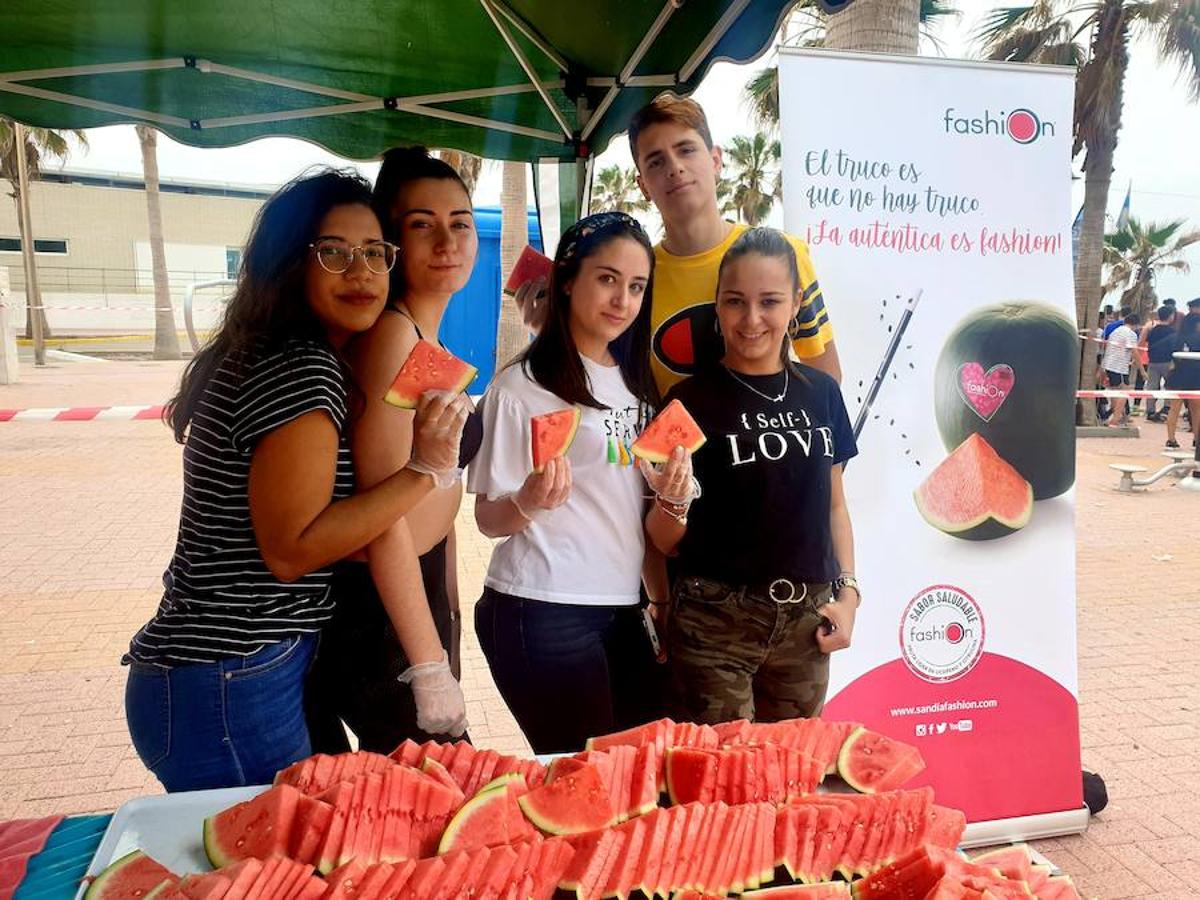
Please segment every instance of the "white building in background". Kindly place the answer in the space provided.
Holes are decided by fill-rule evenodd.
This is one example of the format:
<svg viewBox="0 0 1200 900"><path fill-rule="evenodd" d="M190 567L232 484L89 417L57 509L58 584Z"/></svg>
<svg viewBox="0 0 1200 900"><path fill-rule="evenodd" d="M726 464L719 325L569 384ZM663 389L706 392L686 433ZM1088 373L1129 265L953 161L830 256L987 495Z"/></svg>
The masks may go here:
<svg viewBox="0 0 1200 900"><path fill-rule="evenodd" d="M70 167L44 173L31 186L31 207L39 280L50 326L57 334L147 332L153 330L153 289L144 180L140 174L94 171ZM161 199L172 299L179 328L183 328L182 303L188 284L232 278L240 262L241 251L257 211L274 188L261 185L166 178L161 181ZM0 202L0 265L9 271L15 325L22 328L25 317L24 275L15 204ZM196 329L209 329L220 313L222 291L211 289L195 294Z"/></svg>

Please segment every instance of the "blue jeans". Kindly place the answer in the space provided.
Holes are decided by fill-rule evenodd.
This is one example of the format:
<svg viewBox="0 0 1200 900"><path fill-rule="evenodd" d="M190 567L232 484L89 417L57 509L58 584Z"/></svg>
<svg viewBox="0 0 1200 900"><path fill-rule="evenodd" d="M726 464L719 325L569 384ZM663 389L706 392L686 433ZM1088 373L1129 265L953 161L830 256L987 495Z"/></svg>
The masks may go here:
<svg viewBox="0 0 1200 900"><path fill-rule="evenodd" d="M311 744L305 720L303 698L305 677L316 651L317 635L301 635L268 646L248 657L232 657L213 663L171 667L132 662L125 693L127 722L136 752L169 792L209 789L270 783L277 771L311 754Z"/></svg>
<svg viewBox="0 0 1200 900"><path fill-rule="evenodd" d="M661 668L657 665L637 606L609 607L562 604L523 599L486 588L475 608L476 633L499 691L537 754L582 751L586 738L645 723L661 714Z"/></svg>

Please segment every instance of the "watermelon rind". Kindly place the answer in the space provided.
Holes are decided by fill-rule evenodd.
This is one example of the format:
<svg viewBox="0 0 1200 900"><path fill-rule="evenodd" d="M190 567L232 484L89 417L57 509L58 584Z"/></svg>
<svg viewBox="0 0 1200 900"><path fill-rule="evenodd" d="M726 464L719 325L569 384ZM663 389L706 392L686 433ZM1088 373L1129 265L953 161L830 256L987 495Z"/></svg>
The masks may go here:
<svg viewBox="0 0 1200 900"><path fill-rule="evenodd" d="M588 765L518 797L518 803L528 820L545 833L557 835L577 834L608 827L615 822L616 815L612 808L608 792L595 766Z"/></svg>
<svg viewBox="0 0 1200 900"><path fill-rule="evenodd" d="M460 849L456 846L460 834L470 823L473 817L483 814L493 805L498 804L504 805L509 801L503 789L485 789L466 802L451 819L443 833L437 849L438 855L443 855L453 850ZM474 845L466 849L475 849Z"/></svg>
<svg viewBox="0 0 1200 900"><path fill-rule="evenodd" d="M141 850L135 850L111 863L92 881L84 895L84 900L104 900L111 890L113 897L128 897L137 889L149 891L162 886L164 882L174 884L178 880L176 876ZM122 879L140 878L140 886L121 886ZM144 875L139 874L139 870L146 870Z"/></svg>
<svg viewBox="0 0 1200 900"><path fill-rule="evenodd" d="M704 445L707 439L690 414L678 399L674 399L664 408L642 432L630 447L632 454L651 463L666 463L676 446L684 446L689 453L694 453ZM677 429L680 437L676 440L671 440L667 435L672 428Z"/></svg>
<svg viewBox="0 0 1200 900"><path fill-rule="evenodd" d="M917 487L913 494L918 513L933 527L953 537L969 540L991 540L1006 536L1025 527L1031 519L1035 497L1032 485L991 447L981 435L971 434ZM1014 487L1019 481L1022 500L1018 514L1007 516L992 508L981 509L975 516L953 518L938 510L936 501L931 494L933 487L962 454L982 454L983 460L998 469L990 479L980 474L980 481L990 481L982 490L994 489L1001 476L1007 477ZM971 495L971 499L976 499L974 490L958 496Z"/></svg>
<svg viewBox="0 0 1200 900"><path fill-rule="evenodd" d="M838 756L838 772L843 781L852 788L862 794L872 794L878 791L891 789L899 786L894 780L894 773L899 767L899 761L915 756L921 767L909 772L906 778L916 774L924 765L916 748L887 736L860 726L848 736ZM884 771L878 780L871 784L855 770L856 756L860 749L859 745L868 742L885 742L896 755L891 768ZM874 754L880 753L877 747L868 752Z"/></svg>
<svg viewBox="0 0 1200 900"><path fill-rule="evenodd" d="M478 799L481 795L498 790L516 782L520 782L523 787L525 784L525 779L523 774L519 772L510 772L498 776L485 784L480 788L472 800Z"/></svg>

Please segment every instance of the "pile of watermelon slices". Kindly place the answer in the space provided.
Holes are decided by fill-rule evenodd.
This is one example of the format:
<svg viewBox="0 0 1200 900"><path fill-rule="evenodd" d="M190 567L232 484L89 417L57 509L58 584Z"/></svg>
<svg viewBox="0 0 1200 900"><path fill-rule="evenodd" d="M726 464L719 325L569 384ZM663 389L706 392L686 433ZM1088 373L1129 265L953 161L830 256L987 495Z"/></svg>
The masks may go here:
<svg viewBox="0 0 1200 900"><path fill-rule="evenodd" d="M658 896L697 899L737 895L778 900L795 897L926 898L1075 897L1073 885L1034 865L1023 848L969 860L954 853L966 823L961 812L934 804L931 788L905 790L900 785L923 767L916 749L851 723L799 720L774 723L732 722L713 727L665 720L592 740L582 753L553 759L549 766L461 743L406 742L389 756L363 752L310 757L280 772L270 790L212 816L203 825L204 846L215 872L179 878L139 852L116 862L91 885L87 900L120 900L157 897L161 900L315 900L319 898L551 898L564 892L579 898ZM816 791L826 774L836 771L861 794Z"/></svg>

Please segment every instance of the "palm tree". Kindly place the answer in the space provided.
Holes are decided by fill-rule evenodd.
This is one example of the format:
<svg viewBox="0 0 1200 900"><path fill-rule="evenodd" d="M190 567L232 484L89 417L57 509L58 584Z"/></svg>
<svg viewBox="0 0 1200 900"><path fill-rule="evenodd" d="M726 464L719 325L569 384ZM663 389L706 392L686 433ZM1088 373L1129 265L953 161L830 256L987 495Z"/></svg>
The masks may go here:
<svg viewBox="0 0 1200 900"><path fill-rule="evenodd" d="M141 149L146 197L154 292L155 321L153 358L163 360L180 358L180 349L170 289L166 259L157 157L157 132L153 127L138 124L135 128Z"/></svg>
<svg viewBox="0 0 1200 900"><path fill-rule="evenodd" d="M1130 308L1146 321L1156 304L1154 282L1157 272L1164 270L1173 270L1185 274L1190 273L1190 265L1183 257L1185 249L1200 242L1200 229L1180 234L1185 224L1184 219L1163 223L1151 222L1143 223L1130 216L1126 227L1114 233L1106 234L1103 252L1103 264L1109 268L1109 275L1103 286L1103 295L1115 290L1122 290L1119 306Z"/></svg>
<svg viewBox="0 0 1200 900"><path fill-rule="evenodd" d="M435 151L437 157L451 166L461 177L469 194L473 194L476 185L483 165L483 159L479 156L461 151L449 149L439 149Z"/></svg>
<svg viewBox="0 0 1200 900"><path fill-rule="evenodd" d="M1059 0L1039 0L1029 5L998 8L990 14L978 34L988 58L1022 62L1077 64L1073 154L1086 150L1083 165L1085 188L1082 223L1075 274L1075 307L1080 330L1090 334L1090 324L1101 301L1104 221L1113 169L1113 159L1121 123L1124 82L1129 63L1128 41L1135 29L1157 40L1161 59L1179 65L1193 99L1200 99L1200 27L1196 24L1200 6L1196 0L1098 0L1069 4ZM1081 357L1079 382L1082 388L1091 380L1093 348L1085 347ZM1094 403L1080 404L1080 424L1094 424ZM1091 37L1086 48L1080 41L1088 31Z"/></svg>
<svg viewBox="0 0 1200 900"><path fill-rule="evenodd" d="M769 138L764 132L758 132L753 137L735 136L724 149L724 156L731 168L729 180L733 185L732 204L741 220L752 226L759 224L768 216L775 201L777 185L775 176L780 157L780 140Z"/></svg>
<svg viewBox="0 0 1200 900"><path fill-rule="evenodd" d="M649 208L649 204L642 194L637 184L637 174L635 169L612 165L598 171L595 176L589 209L591 213L603 211L614 211L627 213L644 211Z"/></svg>
<svg viewBox="0 0 1200 900"><path fill-rule="evenodd" d="M19 233L26 271L34 275L33 279L26 278L26 314L25 338L33 338L33 311L37 308L41 324L41 333L44 338L50 335L36 280L36 261L33 238L24 234L24 220L21 214L22 201L18 173L16 126L11 119L0 117L0 176L11 184L9 194L16 204ZM42 160L47 157L65 160L71 151L67 137L74 137L80 147L86 150L87 142L85 132L78 130L57 131L52 129L26 127L24 131L23 151L26 163L28 179L32 181L38 177Z"/></svg>
<svg viewBox="0 0 1200 900"><path fill-rule="evenodd" d="M527 165L521 162L506 161L502 163L501 212L501 282L514 267L521 252L528 242L527 197L526 183ZM501 305L496 344L496 362L497 368L517 355L528 343L528 333L522 319L521 313L512 297L508 297L501 291Z"/></svg>
<svg viewBox="0 0 1200 900"><path fill-rule="evenodd" d="M913 29L911 3L896 4L856 1L852 6L830 18L814 0L802 0L793 10L781 29L780 41L787 44L814 47L837 47L841 49L879 50L883 35L895 36L882 52L911 54L916 52L914 41L923 37L940 47L934 26L945 17L961 14L946 0L918 0L917 29ZM771 65L761 70L748 81L743 90L743 100L758 127L770 133L777 131L779 122L778 65ZM882 26L864 24L881 16ZM844 19L851 11L859 18ZM830 30L836 19L838 28Z"/></svg>

